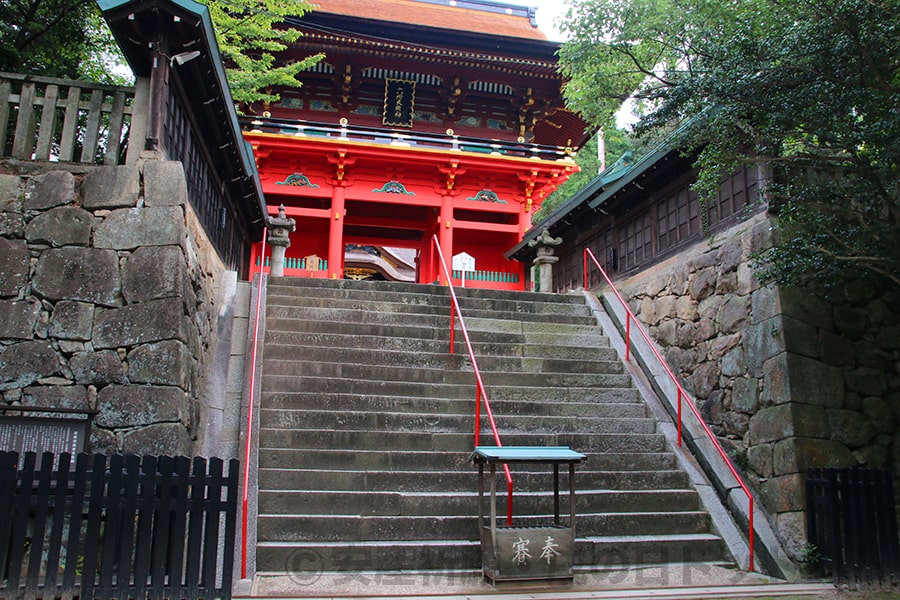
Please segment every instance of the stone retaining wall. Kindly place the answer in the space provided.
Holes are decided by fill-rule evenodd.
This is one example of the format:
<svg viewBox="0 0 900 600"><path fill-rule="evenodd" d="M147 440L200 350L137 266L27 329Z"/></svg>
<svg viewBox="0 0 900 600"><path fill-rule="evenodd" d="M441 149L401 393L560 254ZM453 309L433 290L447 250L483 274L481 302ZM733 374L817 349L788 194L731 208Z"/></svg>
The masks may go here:
<svg viewBox="0 0 900 600"><path fill-rule="evenodd" d="M139 166L100 167L81 173L50 169L38 174L15 174L13 167L0 165L0 391L5 404L97 409L90 442L92 451L191 455L199 427L201 404L215 337L217 281L225 269L214 252L202 240L202 231L188 203L183 170L180 162L148 161Z"/></svg>
<svg viewBox="0 0 900 600"><path fill-rule="evenodd" d="M771 225L766 215L759 215L621 283L623 295L664 351L664 355L704 416L775 521L775 526L793 559L802 561L806 544L804 475L810 466L862 466L892 469L896 477L900 472L900 297L863 286L852 286L826 300L801 290L759 286L750 268L751 256L769 245Z"/></svg>

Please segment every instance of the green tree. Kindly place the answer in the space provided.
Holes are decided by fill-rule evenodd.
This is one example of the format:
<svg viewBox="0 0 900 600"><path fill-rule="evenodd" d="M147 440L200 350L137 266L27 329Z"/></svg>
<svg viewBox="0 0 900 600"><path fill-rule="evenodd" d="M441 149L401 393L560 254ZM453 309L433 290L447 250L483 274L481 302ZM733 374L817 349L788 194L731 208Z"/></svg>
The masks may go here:
<svg viewBox="0 0 900 600"><path fill-rule="evenodd" d="M532 222L538 224L549 216L555 209L563 204L579 190L588 184L598 175L600 164L598 156L598 137L595 135L588 140L575 156L575 161L581 170L572 175L542 202L540 210L533 215Z"/></svg>
<svg viewBox="0 0 900 600"><path fill-rule="evenodd" d="M304 0L200 0L209 7L220 51L226 66L226 73L234 101L244 108L256 102L275 102L279 100L277 87L299 87L298 74L321 60L322 55L314 55L301 60L278 64L277 56L302 35L296 28L283 26L288 18L300 17L312 9L312 5Z"/></svg>
<svg viewBox="0 0 900 600"><path fill-rule="evenodd" d="M576 164L580 166L580 171L574 174L544 200L539 211L533 216L533 222L537 224L548 216L557 208L569 200L572 196L598 176L601 166L598 149L599 143L599 134L591 137L588 141L578 152L575 157ZM612 164L626 152L634 150L634 143L629 133L623 130L614 128L602 133L605 145L607 166Z"/></svg>
<svg viewBox="0 0 900 600"><path fill-rule="evenodd" d="M0 70L4 71L73 79L88 78L107 83L119 83L108 69L102 68L108 57L118 55L117 48L102 20L95 2L91 0L3 0L0 4Z"/></svg>
<svg viewBox="0 0 900 600"><path fill-rule="evenodd" d="M95 0L3 0L0 4L0 70L76 79L87 79L108 83L122 83L122 76L116 76L115 64L124 65L124 60L100 15ZM321 55L277 65L276 57L301 35L295 28L282 26L286 19L303 16L313 6L306 1L280 0L200 0L208 6L234 101L244 107L256 102L276 101L280 98L275 90L279 87L296 87L301 84L295 76L321 59Z"/></svg>
<svg viewBox="0 0 900 600"><path fill-rule="evenodd" d="M866 276L900 285L900 189L897 166L900 159L900 19L900 0L745 0L737 3L706 0L581 0L571 3L565 27L572 37L559 53L565 74L571 79L565 91L570 105L596 124L608 124L622 99L637 98L649 110L636 129L644 134L678 129L683 148L700 150L698 190L708 198L723 177L745 162L759 162L773 174L773 183L766 191L770 208L777 214L777 245L760 257L759 273L763 279L792 284L834 284L849 276Z"/></svg>

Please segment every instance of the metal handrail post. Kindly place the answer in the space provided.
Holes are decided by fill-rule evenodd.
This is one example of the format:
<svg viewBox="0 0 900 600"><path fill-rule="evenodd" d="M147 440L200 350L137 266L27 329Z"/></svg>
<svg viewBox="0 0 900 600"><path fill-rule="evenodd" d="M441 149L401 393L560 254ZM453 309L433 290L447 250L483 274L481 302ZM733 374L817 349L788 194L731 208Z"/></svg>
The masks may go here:
<svg viewBox="0 0 900 600"><path fill-rule="evenodd" d="M247 570L247 537L250 461L253 433L254 403L256 376L256 366L258 347L261 295L265 264L265 258L267 227L264 226L259 268L257 272L258 282L253 339L251 357L251 365L248 403L246 440L243 467L242 515L241 564L241 578L246 580Z"/></svg>
<svg viewBox="0 0 900 600"><path fill-rule="evenodd" d="M440 265L446 278L451 298L451 305L458 316L459 324L470 358L476 379L476 403L475 446L478 446L480 421L480 408L483 399L485 409L495 442L498 447L502 446L499 433L479 368L458 301L447 264L436 235L432 236ZM511 473L507 464L503 464L508 490L507 515L507 525L512 526L512 509L513 483ZM451 338L455 325L455 321L451 330Z"/></svg>

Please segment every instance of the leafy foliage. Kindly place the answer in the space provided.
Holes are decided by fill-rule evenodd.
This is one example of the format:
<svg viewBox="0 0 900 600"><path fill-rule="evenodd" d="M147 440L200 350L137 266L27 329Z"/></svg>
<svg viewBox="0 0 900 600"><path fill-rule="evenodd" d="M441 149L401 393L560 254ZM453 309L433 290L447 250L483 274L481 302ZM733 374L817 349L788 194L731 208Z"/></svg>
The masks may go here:
<svg viewBox="0 0 900 600"><path fill-rule="evenodd" d="M649 110L636 129L642 133L669 131L679 124L684 148L700 150L698 188L703 196L714 194L723 178L747 162L762 164L776 182L766 190L770 208L777 214L777 245L759 257L760 275L766 280L797 284L833 284L845 277L863 275L900 284L900 172L900 19L900 0L749 0L728 3L709 0L580 0L571 4L566 27L573 37L560 53L565 73L571 80L565 91L570 104L598 125L608 123L618 103L629 96L639 99Z"/></svg>
<svg viewBox="0 0 900 600"><path fill-rule="evenodd" d="M0 4L0 70L4 71L73 79L88 79L104 83L122 83L121 77L116 76L109 67L110 63L124 62L112 37L103 23L95 0L3 0Z"/></svg>
<svg viewBox="0 0 900 600"><path fill-rule="evenodd" d="M116 75L115 65L124 65L125 61L100 15L95 0L3 0L0 4L0 70L13 72L74 79L84 79L106 83L124 83L122 75ZM234 101L245 107L255 102L277 101L280 97L272 90L278 87L298 87L297 74L322 58L318 55L280 65L276 64L276 56L300 36L300 31L280 25L289 17L300 17L312 8L306 1L276 0L200 0L208 6Z"/></svg>
<svg viewBox="0 0 900 600"><path fill-rule="evenodd" d="M312 5L304 0L199 0L208 5L216 33L217 40L226 68L226 72L234 101L245 108L256 102L277 102L280 96L273 90L280 86L299 87L300 83L296 78L297 74L320 61L323 55L315 55L301 60L276 65L276 56L302 35L297 29L283 26L285 19L291 17L300 17L311 9Z"/></svg>
<svg viewBox="0 0 900 600"><path fill-rule="evenodd" d="M543 220L558 207L563 204L579 190L589 184L598 174L600 166L598 155L598 136L593 136L588 141L578 152L575 156L575 161L581 170L572 175L558 188L542 201L541 208L532 216L532 222L536 224Z"/></svg>
<svg viewBox="0 0 900 600"><path fill-rule="evenodd" d="M581 189L589 184L599 174L601 166L598 149L599 143L599 136L593 136L575 156L576 164L580 166L580 171L574 174L544 200L539 211L533 217L533 222L537 224L544 219ZM611 164L626 152L634 149L636 143L625 130L613 129L607 132L603 132L607 165Z"/></svg>

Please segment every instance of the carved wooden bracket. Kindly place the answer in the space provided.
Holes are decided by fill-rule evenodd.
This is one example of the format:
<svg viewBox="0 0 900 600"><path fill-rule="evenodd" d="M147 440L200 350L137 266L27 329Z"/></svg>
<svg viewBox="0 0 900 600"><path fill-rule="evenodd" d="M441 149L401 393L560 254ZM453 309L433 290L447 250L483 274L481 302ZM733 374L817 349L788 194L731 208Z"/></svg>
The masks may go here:
<svg viewBox="0 0 900 600"><path fill-rule="evenodd" d="M356 163L356 159L348 157L348 151L344 149L339 149L336 155L330 156L327 157L328 162L335 165L335 176L334 181L338 183L334 185L348 185L349 183L345 180L346 174L346 167L351 166Z"/></svg>
<svg viewBox="0 0 900 600"><path fill-rule="evenodd" d="M447 167L438 167L439 172L444 175L442 185L435 186L437 193L444 195L456 194L455 185L457 176L465 174L466 169L459 167L458 161L451 161Z"/></svg>
<svg viewBox="0 0 900 600"><path fill-rule="evenodd" d="M539 178L539 173L536 169L532 169L527 175L519 175L519 179L524 183L523 192L525 200L525 212L531 212L533 201L533 194Z"/></svg>

